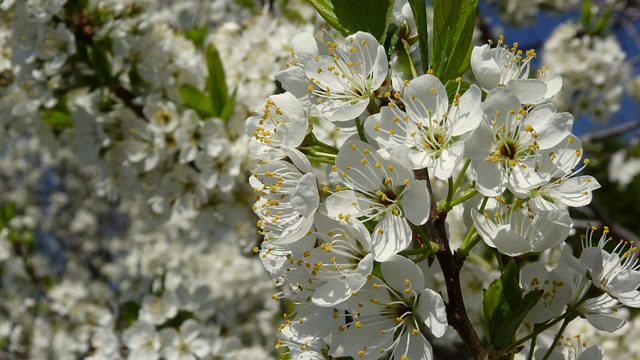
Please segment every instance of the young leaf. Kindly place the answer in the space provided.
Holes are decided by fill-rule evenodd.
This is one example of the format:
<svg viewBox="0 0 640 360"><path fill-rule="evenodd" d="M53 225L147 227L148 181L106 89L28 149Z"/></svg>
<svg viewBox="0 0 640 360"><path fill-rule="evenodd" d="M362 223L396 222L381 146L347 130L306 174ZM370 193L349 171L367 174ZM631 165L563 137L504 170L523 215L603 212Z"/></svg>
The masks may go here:
<svg viewBox="0 0 640 360"><path fill-rule="evenodd" d="M234 110L236 101L237 89L238 88L235 88L230 97L227 99L220 115L220 118L226 121L230 118Z"/></svg>
<svg viewBox="0 0 640 360"><path fill-rule="evenodd" d="M332 0L333 10L339 22L350 34L359 31L363 31L371 33L378 41L382 42L386 34L389 23L394 2L390 0Z"/></svg>
<svg viewBox="0 0 640 360"><path fill-rule="evenodd" d="M338 20L334 12L333 5L331 0L308 0L309 2L328 23L337 30L344 35L348 35L349 31L342 26Z"/></svg>
<svg viewBox="0 0 640 360"><path fill-rule="evenodd" d="M506 267L500 278L492 282L485 293L483 301L483 318L487 326L489 338L494 349L505 349L511 342L518 328L521 324L529 310L535 305L542 296L543 292L542 290L533 291L527 294L523 300L521 289L519 285L519 270L514 261L510 261Z"/></svg>
<svg viewBox="0 0 640 360"><path fill-rule="evenodd" d="M90 50L91 63L92 63L94 69L95 69L99 79L102 84L110 84L112 77L112 72L111 64L108 58L107 53L102 47L100 43L94 42Z"/></svg>
<svg viewBox="0 0 640 360"><path fill-rule="evenodd" d="M426 73L429 69L431 65L430 63L429 52L428 33L426 11L426 5L424 0L409 0L410 5L416 21L417 30L420 48L420 53L422 65L423 72Z"/></svg>
<svg viewBox="0 0 640 360"><path fill-rule="evenodd" d="M451 80L445 84L445 88L447 92L449 103L453 103L456 92L460 92L460 95L464 94L469 88L471 84L469 82L461 80L460 84L454 80ZM458 89L458 85L460 85L459 91Z"/></svg>
<svg viewBox="0 0 640 360"><path fill-rule="evenodd" d="M187 106L195 110L200 116L204 118L213 116L213 111L210 99L203 93L195 87L189 84L185 84L180 87L179 92L183 100Z"/></svg>
<svg viewBox="0 0 640 360"><path fill-rule="evenodd" d="M225 79L225 75L221 60L218 51L211 43L206 50L206 56L208 72L207 84L213 116L220 116L228 97L227 87Z"/></svg>
<svg viewBox="0 0 640 360"><path fill-rule="evenodd" d="M195 27L190 29L185 32L185 37L194 43L195 47L201 48L206 38L209 33L209 26L203 26L201 27Z"/></svg>
<svg viewBox="0 0 640 360"><path fill-rule="evenodd" d="M48 124L54 127L62 128L71 127L72 125L71 115L67 112L60 111L51 109L46 111L41 114L41 119Z"/></svg>
<svg viewBox="0 0 640 360"><path fill-rule="evenodd" d="M459 70L464 67L463 65L470 54L469 50L473 34L478 2L477 0L463 0L459 1L443 0L434 0L434 20L433 53L432 65L437 77L444 83L460 75Z"/></svg>
<svg viewBox="0 0 640 360"><path fill-rule="evenodd" d="M591 0L584 0L582 1L581 12L581 23L584 29L589 29L591 24L592 16L591 7L592 9L592 4Z"/></svg>

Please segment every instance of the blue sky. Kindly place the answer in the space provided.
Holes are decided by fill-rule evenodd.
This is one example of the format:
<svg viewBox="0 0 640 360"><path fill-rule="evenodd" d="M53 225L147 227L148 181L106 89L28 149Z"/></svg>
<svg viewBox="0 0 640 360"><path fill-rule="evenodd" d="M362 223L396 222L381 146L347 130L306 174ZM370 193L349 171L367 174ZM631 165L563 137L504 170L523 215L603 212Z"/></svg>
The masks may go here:
<svg viewBox="0 0 640 360"><path fill-rule="evenodd" d="M520 43L521 48L534 48L541 56L543 41L550 36L555 27L569 20L580 21L580 16L579 12L566 13L562 14L548 14L541 11L536 20L531 25L523 27L514 27L503 24L498 16L497 3L485 0L479 0L479 13L490 21L490 24L493 29L502 28L502 32L510 42L516 41ZM618 124L640 119L640 105L629 98L625 97L620 111L612 116L612 124ZM616 30L616 36L622 47L627 54L627 59L629 59L640 56L640 49L633 39L624 28L621 27ZM577 135L581 135L591 130L601 128L603 124L593 124L587 119L579 119L574 126L574 131ZM640 22L634 22L633 26L640 34ZM640 73L640 64L636 64L634 68L634 74Z"/></svg>

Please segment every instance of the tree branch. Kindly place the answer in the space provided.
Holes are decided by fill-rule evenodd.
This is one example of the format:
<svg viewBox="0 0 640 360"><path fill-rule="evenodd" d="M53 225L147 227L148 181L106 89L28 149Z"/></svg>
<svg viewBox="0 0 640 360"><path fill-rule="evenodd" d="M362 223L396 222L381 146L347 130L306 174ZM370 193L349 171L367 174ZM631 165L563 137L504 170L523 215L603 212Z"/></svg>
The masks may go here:
<svg viewBox="0 0 640 360"><path fill-rule="evenodd" d="M448 300L446 303L448 322L458 333L475 360L483 360L488 358L488 353L472 325L466 311L460 281L460 271L463 265L464 260L454 258L447 236L445 224L447 213L438 211L433 196L432 186L429 179L428 168L419 170L415 170L414 174L417 179L426 181L429 194L432 200L431 202L430 215L427 225L427 229L431 240L440 246L440 250L436 255L443 273L447 290Z"/></svg>

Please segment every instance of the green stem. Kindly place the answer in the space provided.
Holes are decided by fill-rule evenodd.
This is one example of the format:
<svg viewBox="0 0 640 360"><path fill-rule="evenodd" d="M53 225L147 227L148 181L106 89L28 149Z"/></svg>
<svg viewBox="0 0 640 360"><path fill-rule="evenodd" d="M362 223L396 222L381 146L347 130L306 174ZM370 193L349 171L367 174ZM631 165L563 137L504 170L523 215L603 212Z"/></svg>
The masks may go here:
<svg viewBox="0 0 640 360"><path fill-rule="evenodd" d="M399 254L404 256L415 255L421 255L430 249L424 247L420 247L422 248L408 249L404 250L399 252Z"/></svg>
<svg viewBox="0 0 640 360"><path fill-rule="evenodd" d="M472 198L480 192L475 188L470 191L463 193L461 196L457 198L452 200L449 205L451 209L452 208L457 205L468 200Z"/></svg>
<svg viewBox="0 0 640 360"><path fill-rule="evenodd" d="M474 254L471 253L465 258L483 267L484 270L488 272L492 271L494 268L494 266L481 256Z"/></svg>
<svg viewBox="0 0 640 360"><path fill-rule="evenodd" d="M469 159L467 159L464 164L462 169L456 180L454 184L454 189L455 187L456 191L462 181L467 170L471 162L471 160Z"/></svg>
<svg viewBox="0 0 640 360"><path fill-rule="evenodd" d="M447 196L445 201L444 208L448 211L452 208L451 203L456 189L454 185L453 179L450 176L448 179L448 189Z"/></svg>
<svg viewBox="0 0 640 360"><path fill-rule="evenodd" d="M370 114L375 114L380 112L380 110L378 104L376 103L376 99L375 97L371 97L369 101L368 108L368 110Z"/></svg>
<svg viewBox="0 0 640 360"><path fill-rule="evenodd" d="M535 347L537 340L537 335L533 338L532 338L529 351L527 358L527 360L533 360L533 358ZM535 332L536 325L534 325L534 330Z"/></svg>
<svg viewBox="0 0 640 360"><path fill-rule="evenodd" d="M505 353L509 352L525 342L535 337L539 334L548 329L559 322L567 319L568 323L578 316L577 309L587 300L591 297L589 293L587 293L575 304L567 309L566 312L559 317L548 323L543 325L541 323L539 327L534 328L534 332L520 339L518 339L510 346L506 349Z"/></svg>
<svg viewBox="0 0 640 360"><path fill-rule="evenodd" d="M458 250L456 250L455 254L457 258L464 258L468 257L470 252L476 244L480 241L480 237L476 231L475 225L472 225L465 237L462 244Z"/></svg>
<svg viewBox="0 0 640 360"><path fill-rule="evenodd" d="M317 147L323 150L333 153L337 154L339 150L333 146L332 146L321 141L312 133L310 133L308 138L311 140L310 143L306 143L303 145L307 145L310 147Z"/></svg>
<svg viewBox="0 0 640 360"><path fill-rule="evenodd" d="M562 335L567 326L573 319L572 317L568 317L566 318L565 318L562 324L551 345L545 354L543 358L543 360L547 360L551 355L553 350L556 346Z"/></svg>
<svg viewBox="0 0 640 360"><path fill-rule="evenodd" d="M356 118L355 121L358 134L359 137L361 141L366 142L367 142L366 136L365 135L363 126L359 118Z"/></svg>
<svg viewBox="0 0 640 360"><path fill-rule="evenodd" d="M335 160L338 155L336 154L319 151L313 148L300 148L300 150L303 154L318 157L325 157L332 160Z"/></svg>
<svg viewBox="0 0 640 360"><path fill-rule="evenodd" d="M307 154L306 153L306 157L311 161L315 161L317 162L324 163L334 165L335 163L335 161L334 160L323 157L317 157L313 155Z"/></svg>
<svg viewBox="0 0 640 360"><path fill-rule="evenodd" d="M409 63L411 72L413 78L417 78L418 77L417 70L414 63L409 50L410 46L407 42L406 40L402 39L403 47L403 49Z"/></svg>
<svg viewBox="0 0 640 360"><path fill-rule="evenodd" d="M498 267L501 273L504 272L504 265L501 254L500 253L497 249L492 249L492 253L493 252L498 264Z"/></svg>
<svg viewBox="0 0 640 360"><path fill-rule="evenodd" d="M488 197L485 196L481 205L479 209L479 212L482 214L483 213L485 208L488 201Z"/></svg>
<svg viewBox="0 0 640 360"><path fill-rule="evenodd" d="M417 258L412 260L416 264L421 262L425 260L434 254L429 253L426 253L421 256Z"/></svg>

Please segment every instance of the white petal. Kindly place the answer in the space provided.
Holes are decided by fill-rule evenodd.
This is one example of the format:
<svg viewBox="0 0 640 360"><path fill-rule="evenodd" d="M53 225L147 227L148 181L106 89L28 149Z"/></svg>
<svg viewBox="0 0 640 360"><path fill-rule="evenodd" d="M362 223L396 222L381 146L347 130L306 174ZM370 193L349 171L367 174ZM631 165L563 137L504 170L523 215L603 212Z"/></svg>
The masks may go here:
<svg viewBox="0 0 640 360"><path fill-rule="evenodd" d="M383 173L374 165L379 161L374 155L376 150L369 144L356 140L352 140L344 143L340 149L335 162L338 171L346 173L347 177L344 179L356 190L361 190L369 192L374 192L380 188L383 182Z"/></svg>
<svg viewBox="0 0 640 360"><path fill-rule="evenodd" d="M351 217L355 218L369 214L376 209L372 209L368 208L369 202L365 201L360 194L350 190L344 190L335 193L326 198L318 208L318 212L319 212L333 219L338 219L346 217Z"/></svg>
<svg viewBox="0 0 640 360"><path fill-rule="evenodd" d="M414 225L422 225L428 220L430 212L431 200L427 188L426 180L412 180L407 185L401 195L400 202L404 216Z"/></svg>
<svg viewBox="0 0 640 360"><path fill-rule="evenodd" d="M295 191L290 200L292 207L303 216L312 216L315 212L319 203L319 196L317 188L316 179L315 175L312 173L307 173L300 178Z"/></svg>
<svg viewBox="0 0 640 360"><path fill-rule="evenodd" d="M410 245L412 238L412 232L407 222L402 216L393 214L388 212L375 227L372 236L372 246L371 251L376 261L381 262L389 260L392 256L405 249Z"/></svg>
<svg viewBox="0 0 640 360"><path fill-rule="evenodd" d="M508 89L512 90L517 96L522 104L533 104L538 103L541 98L542 100L547 92L547 85L543 81L535 79L513 79L508 81L506 85Z"/></svg>
<svg viewBox="0 0 640 360"><path fill-rule="evenodd" d="M459 136L475 129L481 122L484 116L481 99L482 93L479 87L474 84L473 83L460 98L458 107L451 110L453 122L452 136Z"/></svg>
<svg viewBox="0 0 640 360"><path fill-rule="evenodd" d="M476 180L476 186L480 193L486 196L494 197L502 194L506 188L508 178L505 173L500 163L495 163L485 160L477 160L472 162L472 166L474 173L474 177Z"/></svg>
<svg viewBox="0 0 640 360"><path fill-rule="evenodd" d="M503 253L510 256L518 256L532 251L531 244L513 231L505 229L500 229L496 235L496 237L493 241L497 249Z"/></svg>
<svg viewBox="0 0 640 360"><path fill-rule="evenodd" d="M464 150L464 143L460 142L456 142L446 149L441 152L440 157L433 161L434 165L433 172L434 170L434 176L442 180L447 180L451 175L453 171L461 161Z"/></svg>
<svg viewBox="0 0 640 360"><path fill-rule="evenodd" d="M556 199L566 205L572 207L579 207L589 205L592 199L592 191L601 187L600 186L599 182L591 176L580 176L565 180L558 186L552 189L551 193L554 199Z"/></svg>
<svg viewBox="0 0 640 360"><path fill-rule="evenodd" d="M445 334L448 324L446 310L443 299L442 299L441 295L430 289L425 289L421 292L417 312L419 316L424 322L433 334L435 336L439 338Z"/></svg>
<svg viewBox="0 0 640 360"><path fill-rule="evenodd" d="M495 138L494 132L486 122L482 121L474 131L464 140L465 148L465 156L473 160L478 160L482 161L486 159L488 155L490 155L492 146Z"/></svg>
<svg viewBox="0 0 640 360"><path fill-rule="evenodd" d="M471 67L474 75L481 86L486 89L492 89L500 85L500 72L502 71L491 55L491 47L487 44L480 46L475 46L472 50L471 59Z"/></svg>
<svg viewBox="0 0 640 360"><path fill-rule="evenodd" d="M495 119L499 125L505 122L511 110L519 111L521 104L517 96L510 90L504 87L496 87L488 93L483 106L487 119L491 120ZM501 116L496 117L497 112Z"/></svg>
<svg viewBox="0 0 640 360"><path fill-rule="evenodd" d="M554 105L550 103L547 103L536 106L526 117L526 123L532 126L538 136L536 140L541 149L547 149L559 143L569 135L573 122L573 117L567 113L557 113Z"/></svg>
<svg viewBox="0 0 640 360"><path fill-rule="evenodd" d="M405 331L401 336L395 348L393 359L396 360L401 360L405 354L407 359L416 360L433 360L433 355L432 348L429 342L424 337L422 334L412 335L410 331ZM406 348L406 352L402 350Z"/></svg>
<svg viewBox="0 0 640 360"><path fill-rule="evenodd" d="M423 273L419 267L412 261L407 258L400 255L391 256L387 261L381 263L381 269L385 282L394 290L401 294L405 294L404 290L408 288L406 281L409 280L409 286L416 294L415 296L423 290L425 286L425 282Z"/></svg>
<svg viewBox="0 0 640 360"><path fill-rule="evenodd" d="M295 54L299 59L304 60L308 59L315 56L319 54L319 50L318 43L313 34L304 32L294 36L291 41Z"/></svg>
<svg viewBox="0 0 640 360"><path fill-rule="evenodd" d="M274 76L281 84L284 89L292 93L301 101L301 105L306 106L311 105L308 93L308 89L309 81L304 71L303 67L296 66L284 69L275 73Z"/></svg>
<svg viewBox="0 0 640 360"><path fill-rule="evenodd" d="M352 290L346 282L337 280L330 281L316 289L312 297L312 301L315 305L323 307L332 307L347 300L351 297Z"/></svg>
<svg viewBox="0 0 640 360"><path fill-rule="evenodd" d="M602 331L613 332L619 329L626 324L626 321L606 314L600 314L587 313L585 316L586 320L597 329Z"/></svg>
<svg viewBox="0 0 640 360"><path fill-rule="evenodd" d="M426 74L412 80L407 87L404 94L403 99L408 114L415 119L423 119L426 121L430 120L432 116L439 120L444 113L448 111L448 99L446 90L438 78L432 75Z"/></svg>

